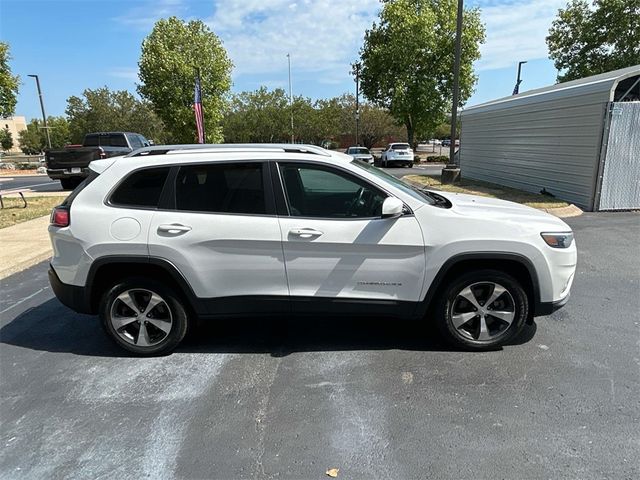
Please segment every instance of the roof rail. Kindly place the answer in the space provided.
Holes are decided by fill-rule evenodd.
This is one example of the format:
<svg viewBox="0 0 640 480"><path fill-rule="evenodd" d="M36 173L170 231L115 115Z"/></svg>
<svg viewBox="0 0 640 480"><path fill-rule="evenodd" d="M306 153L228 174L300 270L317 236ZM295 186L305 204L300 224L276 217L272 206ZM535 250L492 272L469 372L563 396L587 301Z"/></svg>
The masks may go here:
<svg viewBox="0 0 640 480"><path fill-rule="evenodd" d="M255 143L253 144L191 144L169 145L159 145L141 148L130 153L125 157L132 157L152 155L164 155L170 153L205 153L206 151L215 152L227 151L244 152L277 151L281 151L295 153L307 153L328 156L332 156L328 151L320 147L314 145L300 144L267 144Z"/></svg>

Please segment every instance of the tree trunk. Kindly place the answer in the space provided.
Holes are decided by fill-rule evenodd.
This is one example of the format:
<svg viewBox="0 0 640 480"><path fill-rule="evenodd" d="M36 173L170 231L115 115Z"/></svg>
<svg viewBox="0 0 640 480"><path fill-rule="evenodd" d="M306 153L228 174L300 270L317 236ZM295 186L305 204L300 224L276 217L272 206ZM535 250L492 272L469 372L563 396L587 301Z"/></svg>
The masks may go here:
<svg viewBox="0 0 640 480"><path fill-rule="evenodd" d="M408 143L413 149L414 143L414 130L411 124L407 123L406 125L407 131L407 135Z"/></svg>

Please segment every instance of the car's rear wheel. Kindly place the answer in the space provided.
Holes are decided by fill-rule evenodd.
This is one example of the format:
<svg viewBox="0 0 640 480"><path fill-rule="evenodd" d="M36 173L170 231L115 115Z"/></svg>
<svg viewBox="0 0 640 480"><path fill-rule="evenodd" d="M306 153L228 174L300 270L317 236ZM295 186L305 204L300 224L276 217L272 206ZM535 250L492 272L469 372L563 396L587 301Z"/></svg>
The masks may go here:
<svg viewBox="0 0 640 480"><path fill-rule="evenodd" d="M173 291L162 284L146 278L128 278L114 285L103 297L100 305L99 312L103 327L112 339L121 347L133 353L144 356L167 353L174 349L186 335L188 323L186 310L181 300Z"/></svg>
<svg viewBox="0 0 640 480"><path fill-rule="evenodd" d="M453 280L446 289L437 306L437 320L440 331L450 343L467 349L480 350L495 348L505 344L522 330L529 310L527 294L517 280L508 274L495 270L480 270L462 275Z"/></svg>
<svg viewBox="0 0 640 480"><path fill-rule="evenodd" d="M407 164L408 168L413 168L413 164L414 166L413 162L411 162Z"/></svg>

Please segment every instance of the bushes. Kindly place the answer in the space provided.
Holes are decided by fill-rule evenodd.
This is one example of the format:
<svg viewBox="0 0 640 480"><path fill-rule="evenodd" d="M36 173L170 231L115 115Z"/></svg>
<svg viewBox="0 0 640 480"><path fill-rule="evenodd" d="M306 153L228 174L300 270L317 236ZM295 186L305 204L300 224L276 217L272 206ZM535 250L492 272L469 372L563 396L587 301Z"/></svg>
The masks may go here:
<svg viewBox="0 0 640 480"><path fill-rule="evenodd" d="M426 157L425 161L435 163L448 163L449 159L449 157L444 155L439 155L437 156L432 156Z"/></svg>

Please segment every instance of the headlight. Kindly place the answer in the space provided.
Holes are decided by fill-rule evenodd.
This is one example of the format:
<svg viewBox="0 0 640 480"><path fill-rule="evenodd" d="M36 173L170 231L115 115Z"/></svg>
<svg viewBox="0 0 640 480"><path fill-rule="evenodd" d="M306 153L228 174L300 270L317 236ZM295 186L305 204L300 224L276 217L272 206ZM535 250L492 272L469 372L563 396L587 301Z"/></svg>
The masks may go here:
<svg viewBox="0 0 640 480"><path fill-rule="evenodd" d="M573 241L573 232L561 232L557 233L540 233L545 242L550 246L554 248L569 248Z"/></svg>

